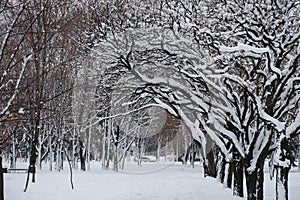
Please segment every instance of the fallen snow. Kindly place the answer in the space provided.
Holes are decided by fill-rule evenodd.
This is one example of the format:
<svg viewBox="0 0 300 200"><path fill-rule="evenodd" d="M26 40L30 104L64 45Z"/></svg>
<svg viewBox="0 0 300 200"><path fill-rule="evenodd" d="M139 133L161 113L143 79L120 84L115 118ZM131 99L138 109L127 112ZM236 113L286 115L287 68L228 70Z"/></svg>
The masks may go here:
<svg viewBox="0 0 300 200"><path fill-rule="evenodd" d="M100 163L91 163L91 171L85 172L74 170L74 183L75 189L71 190L68 168L60 172L53 171L51 172L46 169L37 172L37 183L30 183L29 187L26 193L23 192L25 182L26 174L17 173L13 174L5 174L5 192L6 200L96 200L150 200L154 199L159 200L204 200L209 199L240 200L245 198L232 197L232 190L222 188L222 184L218 183L216 179L203 177L202 169L198 164L194 169L189 166L183 166L180 164L158 162L154 163L143 163L141 168L135 163L126 164L126 168L124 172L116 172L109 170L100 170ZM290 200L295 200L300 198L300 173L291 172L290 179ZM266 184L265 199L274 199L274 184L269 180L269 176L266 172Z"/></svg>

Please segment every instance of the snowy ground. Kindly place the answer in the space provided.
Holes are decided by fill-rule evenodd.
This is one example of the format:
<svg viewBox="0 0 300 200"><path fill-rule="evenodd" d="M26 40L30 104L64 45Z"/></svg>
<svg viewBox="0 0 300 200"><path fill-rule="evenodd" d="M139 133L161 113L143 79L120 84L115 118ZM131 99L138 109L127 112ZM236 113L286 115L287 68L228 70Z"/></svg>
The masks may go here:
<svg viewBox="0 0 300 200"><path fill-rule="evenodd" d="M232 197L232 191L228 189L224 189L222 185L212 178L204 178L201 167L196 165L195 169L190 167L172 163L144 163L142 167L138 167L135 162L127 164L125 171L117 173L110 170L101 170L98 163L94 163L89 172L74 171L74 183L75 189L72 191L69 180L69 174L67 169L61 172L50 172L47 170L38 171L37 178L37 183L34 184L30 183L27 193L23 193L26 175L21 173L9 174L5 174L5 190L6 200L100 200L154 200L192 200L221 199L228 200L235 199L240 200L245 198ZM300 199L300 173L294 171L290 173L290 199L295 200ZM274 183L270 181L266 172L265 195L265 199L269 200L274 199Z"/></svg>

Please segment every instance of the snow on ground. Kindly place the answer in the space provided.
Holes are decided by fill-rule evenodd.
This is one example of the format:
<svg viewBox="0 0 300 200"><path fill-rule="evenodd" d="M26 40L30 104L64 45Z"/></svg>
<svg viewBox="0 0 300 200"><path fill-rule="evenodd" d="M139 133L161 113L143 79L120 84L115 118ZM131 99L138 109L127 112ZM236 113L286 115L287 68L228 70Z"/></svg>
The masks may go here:
<svg viewBox="0 0 300 200"><path fill-rule="evenodd" d="M61 172L53 171L51 172L46 169L37 172L37 183L30 183L29 187L27 192L23 192L25 182L26 174L17 173L5 174L5 192L6 200L100 200L162 200L204 200L209 199L240 200L245 198L232 197L232 190L222 188L224 187L214 179L210 178L204 178L201 167L197 165L194 169L189 166L183 166L180 164L157 162L155 163L144 163L141 168L135 163L130 163L126 165L125 171L117 173L110 170L100 170L100 163L92 163L90 172L74 171L74 183L75 189L72 191L69 180L69 173L68 168ZM300 198L300 173L296 172L291 172L290 177L290 199L295 200ZM265 199L274 199L274 183L270 181L266 172Z"/></svg>

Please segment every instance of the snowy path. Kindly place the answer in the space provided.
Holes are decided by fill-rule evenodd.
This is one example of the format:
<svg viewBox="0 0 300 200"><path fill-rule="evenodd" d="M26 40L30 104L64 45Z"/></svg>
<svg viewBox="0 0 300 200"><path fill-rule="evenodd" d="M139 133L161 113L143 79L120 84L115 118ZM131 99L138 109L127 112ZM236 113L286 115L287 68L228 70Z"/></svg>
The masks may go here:
<svg viewBox="0 0 300 200"><path fill-rule="evenodd" d="M184 167L180 165L173 165L163 169L157 170L164 167L149 163L144 165L142 169L135 166L136 165L127 167L127 171L134 171L139 173L134 174L128 173L116 173L112 171L93 170L89 172L74 171L74 179L75 191L70 188L68 169L62 172L51 172L44 170L38 173L37 178L37 184L30 183L28 191L24 194L23 190L25 181L25 174L5 174L6 183L5 188L6 196L6 200L100 200L156 200L207 200L222 199L226 200L237 199L243 199L245 198L232 197L230 189L223 189L223 186L214 179L208 178L204 178L200 167L193 169L189 167ZM291 173L290 199L293 200L299 199L300 195L300 173ZM266 179L266 199L275 199L272 191L273 183ZM151 173L141 173L143 170L147 171L158 170Z"/></svg>

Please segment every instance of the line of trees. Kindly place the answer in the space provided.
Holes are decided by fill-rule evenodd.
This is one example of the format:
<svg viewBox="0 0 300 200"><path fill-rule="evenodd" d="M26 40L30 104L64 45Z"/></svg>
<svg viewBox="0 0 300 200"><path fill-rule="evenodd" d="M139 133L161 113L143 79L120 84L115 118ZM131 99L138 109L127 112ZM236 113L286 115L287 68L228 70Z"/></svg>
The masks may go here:
<svg viewBox="0 0 300 200"><path fill-rule="evenodd" d="M0 53L1 97L0 110L1 108L0 121L1 132L0 139L1 161L3 155L10 158L10 167L15 169L16 165L15 158L19 156L29 159L29 167L25 191L27 188L30 174L32 174L32 181L35 182L36 165L40 166L40 162L45 159L47 154L53 153L48 149L54 146L58 146L62 141L62 129L66 127L71 108L71 97L74 79L75 69L80 56L78 49L80 45L76 41L82 39L80 11L72 1L45 1L41 0L31 1L15 1L5 0L0 2L0 24L1 28L0 39L1 48ZM1 166L1 199L3 199L3 175ZM49 148L46 149L45 142L50 142Z"/></svg>

